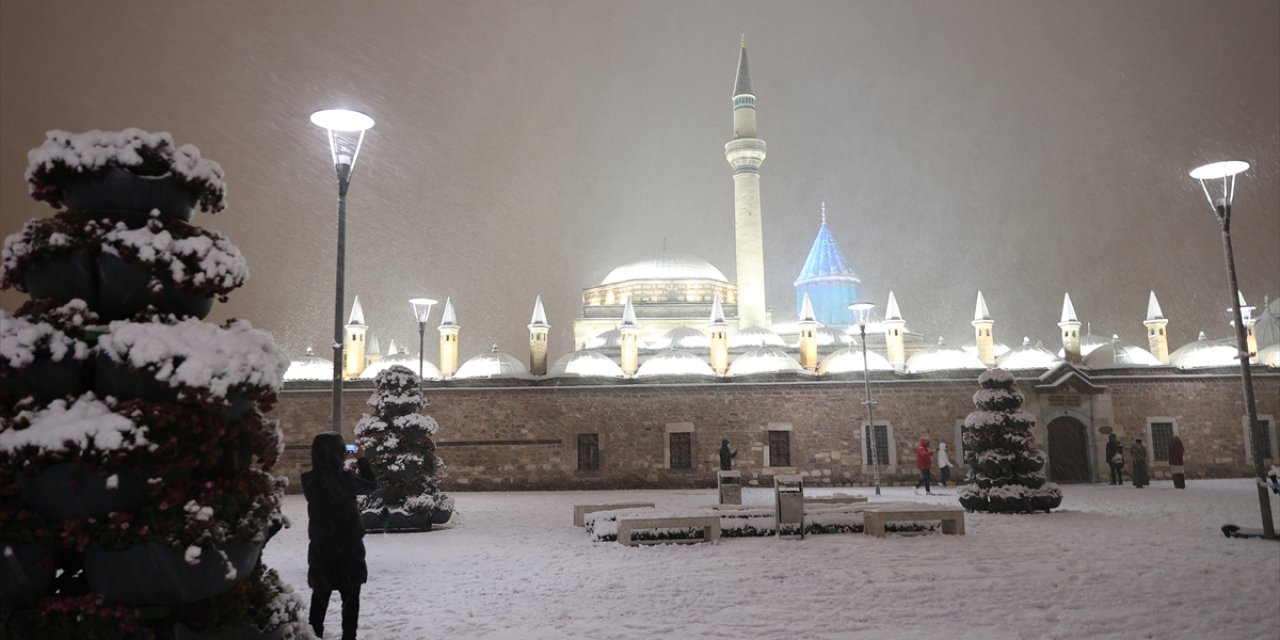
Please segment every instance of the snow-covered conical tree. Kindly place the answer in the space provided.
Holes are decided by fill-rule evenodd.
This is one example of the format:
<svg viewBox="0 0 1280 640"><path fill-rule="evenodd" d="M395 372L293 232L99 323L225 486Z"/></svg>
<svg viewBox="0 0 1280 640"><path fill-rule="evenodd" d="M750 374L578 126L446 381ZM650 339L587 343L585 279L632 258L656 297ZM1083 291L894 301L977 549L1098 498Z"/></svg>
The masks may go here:
<svg viewBox="0 0 1280 640"><path fill-rule="evenodd" d="M965 460L971 470L965 484L959 491L959 499L962 506L971 511L1002 512L1019 512L1048 511L1059 506L1063 497L1057 484L1047 483L1042 470L1045 460L1044 453L1033 448L1032 428L1035 424L1035 417L1021 409L1025 395L1016 388L1014 376L1002 369L990 369L980 375L978 381L981 388L972 398L978 410L967 415L962 438L965 448Z"/></svg>
<svg viewBox="0 0 1280 640"><path fill-rule="evenodd" d="M447 522L452 512L453 500L439 490L439 475L445 464L436 455L436 448L431 436L439 429L435 419L418 412L426 403L420 392L419 377L407 368L397 365L380 372L375 378L376 390L367 402L375 412L364 414L355 427L356 442L360 445L378 477L379 488L360 499L362 521L367 531L401 531L430 530L433 525Z"/></svg>

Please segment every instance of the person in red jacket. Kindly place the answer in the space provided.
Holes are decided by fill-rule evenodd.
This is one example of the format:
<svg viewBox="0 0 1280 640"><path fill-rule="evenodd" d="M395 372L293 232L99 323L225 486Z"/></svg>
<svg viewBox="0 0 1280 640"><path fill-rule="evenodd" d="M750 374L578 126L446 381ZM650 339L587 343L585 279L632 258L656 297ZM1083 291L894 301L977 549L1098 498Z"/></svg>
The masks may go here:
<svg viewBox="0 0 1280 640"><path fill-rule="evenodd" d="M930 443L927 438L921 438L918 446L916 450L916 467L920 472L921 476L915 487L915 491L918 495L921 484L925 487L925 493L931 495L931 470L934 453L928 448Z"/></svg>

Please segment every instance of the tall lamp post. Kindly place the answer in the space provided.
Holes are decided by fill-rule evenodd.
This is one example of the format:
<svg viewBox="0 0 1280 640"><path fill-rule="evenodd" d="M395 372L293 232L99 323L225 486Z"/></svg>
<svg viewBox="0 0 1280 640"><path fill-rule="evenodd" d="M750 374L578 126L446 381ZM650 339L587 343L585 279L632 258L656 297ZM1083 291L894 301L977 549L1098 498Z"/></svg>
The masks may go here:
<svg viewBox="0 0 1280 640"><path fill-rule="evenodd" d="M344 341L342 315L344 302L345 230L346 197L353 168L358 156L365 132L374 125L373 119L367 115L359 112L341 109L315 111L310 117L312 123L326 130L338 184L336 281L335 294L333 348L334 356L332 415L332 432L341 433L341 419L343 363L343 345Z"/></svg>
<svg viewBox="0 0 1280 640"><path fill-rule="evenodd" d="M431 308L437 301L433 299L425 298L413 298L408 301L412 306L414 314L418 324L420 342L419 349L419 365L420 393L422 389L422 381L424 369L424 338L425 330Z"/></svg>
<svg viewBox="0 0 1280 640"><path fill-rule="evenodd" d="M866 341L866 326L869 316L875 305L870 302L856 302L849 305L849 309L854 313L859 327L864 363L864 384L865 398L863 403L867 410L867 417L873 468L873 476L876 496L881 495L880 478L880 465L876 430L873 418L873 406L875 402L871 400L869 381L869 371Z"/></svg>
<svg viewBox="0 0 1280 640"><path fill-rule="evenodd" d="M1266 485L1266 472L1263 464L1265 441L1260 435L1250 365L1250 357L1245 326L1243 321L1230 233L1230 218L1236 175L1248 169L1250 165L1242 161L1224 161L1203 165L1192 170L1189 175L1200 182L1203 191L1220 224L1230 290L1231 312L1233 317L1249 431L1249 436L1252 440L1254 467L1258 480L1257 488L1262 519L1264 539L1275 539L1276 535ZM1209 184L1216 184L1221 179L1221 195L1215 199L1209 188Z"/></svg>

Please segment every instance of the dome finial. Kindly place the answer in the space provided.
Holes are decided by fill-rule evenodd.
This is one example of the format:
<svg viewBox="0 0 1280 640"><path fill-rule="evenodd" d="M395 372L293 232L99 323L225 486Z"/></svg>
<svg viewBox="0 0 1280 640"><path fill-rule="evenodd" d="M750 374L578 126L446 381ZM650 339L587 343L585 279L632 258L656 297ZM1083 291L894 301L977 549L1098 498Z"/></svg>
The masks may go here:
<svg viewBox="0 0 1280 640"><path fill-rule="evenodd" d="M741 34L741 48L745 48L745 32L744 32L742 33Z"/></svg>
<svg viewBox="0 0 1280 640"><path fill-rule="evenodd" d="M822 201L820 206L821 218L821 222L824 226L826 224L826 220L825 201Z"/></svg>

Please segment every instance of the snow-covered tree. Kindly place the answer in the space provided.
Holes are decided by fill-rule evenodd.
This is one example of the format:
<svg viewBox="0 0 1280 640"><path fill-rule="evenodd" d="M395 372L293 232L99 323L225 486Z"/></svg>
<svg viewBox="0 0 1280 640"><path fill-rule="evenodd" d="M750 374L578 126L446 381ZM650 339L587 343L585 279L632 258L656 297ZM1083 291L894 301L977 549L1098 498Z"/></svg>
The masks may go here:
<svg viewBox="0 0 1280 640"><path fill-rule="evenodd" d="M973 401L978 410L970 413L966 419L963 432L966 462L971 470L965 484L960 488L959 497L961 505L972 511L1003 512L1019 512L1048 511L1059 506L1062 499L1061 489L1055 484L1047 483L1042 469L1046 458L1044 453L1033 448L1032 428L1035 424L1035 417L1021 409L1025 396L1016 388L1014 376L1002 369L992 369L982 373L978 380L981 389L974 394Z"/></svg>
<svg viewBox="0 0 1280 640"><path fill-rule="evenodd" d="M376 389L367 402L375 412L364 414L355 427L356 442L360 445L378 477L379 489L360 498L363 524L368 531L430 530L433 525L447 522L452 512L453 500L439 490L439 475L445 464L436 455L436 447L431 437L439 427L434 419L419 412L426 403L420 392L419 377L407 368L396 365L375 376Z"/></svg>

